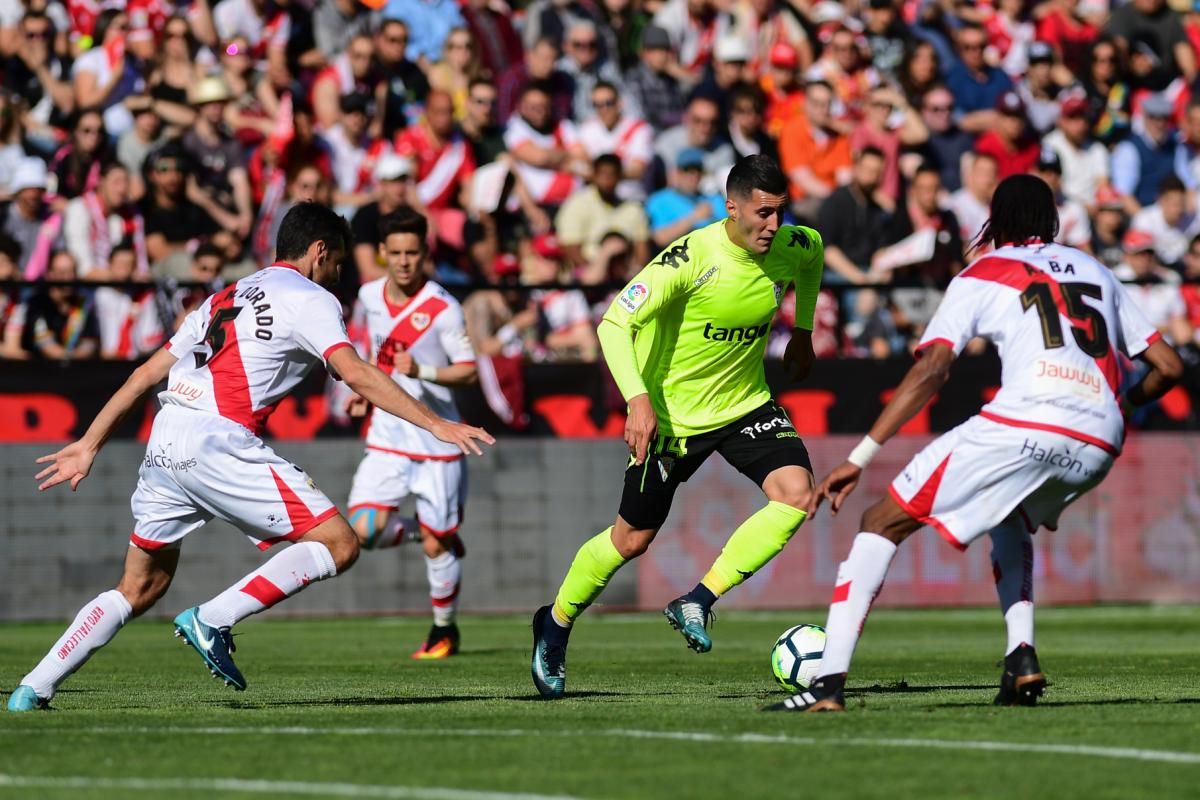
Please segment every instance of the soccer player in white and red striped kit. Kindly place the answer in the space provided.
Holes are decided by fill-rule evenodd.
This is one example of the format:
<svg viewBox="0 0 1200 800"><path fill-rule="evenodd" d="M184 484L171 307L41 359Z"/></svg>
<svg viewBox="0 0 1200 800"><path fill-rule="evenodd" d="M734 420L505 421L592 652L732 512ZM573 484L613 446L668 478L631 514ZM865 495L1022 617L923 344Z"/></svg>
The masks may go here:
<svg viewBox="0 0 1200 800"><path fill-rule="evenodd" d="M766 709L774 711L844 711L844 689L853 651L900 542L927 524L960 551L987 532L993 540L992 559L1007 630L1007 648L996 705L1035 705L1046 684L1034 647L1032 534L1042 525L1053 531L1064 508L1103 481L1120 451L1125 435L1124 410L1163 396L1182 376L1182 360L1147 321L1108 268L1082 251L1054 243L1060 222L1050 186L1033 175L1015 175L999 184L979 242L996 248L954 277L917 350L918 359L864 440L818 485L810 512L827 498L835 515L859 481L866 465L888 439L927 403L947 380L952 362L974 336L996 344L1002 364L1002 388L980 413L932 442L910 461L884 497L866 511L848 557L839 566L826 627L828 637L819 675L809 689ZM1140 381L1120 395L1118 353L1145 360L1151 368Z"/></svg>
<svg viewBox="0 0 1200 800"><path fill-rule="evenodd" d="M457 652L460 636L455 620L465 549L458 534L466 488L466 465L461 451L385 410L377 409L371 415L366 438L366 453L353 478L347 514L364 550L399 546L410 534L419 536L424 550L434 624L422 645L411 655L415 659L443 659ZM459 419L451 388L476 382L475 356L466 332L461 306L445 289L425 275L428 227L425 217L411 208L394 212L380 219L380 251L388 274L361 286L355 318L368 336L369 360L445 419ZM416 519L400 517L398 508L410 495L416 499ZM367 412L367 401L358 395L350 400L350 413L359 417Z"/></svg>
<svg viewBox="0 0 1200 800"><path fill-rule="evenodd" d="M292 208L282 222L276 245L277 262L213 295L188 316L168 344L137 369L108 402L79 441L37 461L49 465L37 475L41 491L65 482L74 490L89 474L93 461L122 418L150 388L167 379L131 504L135 522L120 583L86 603L58 641L9 698L9 711L44 709L61 683L133 618L145 612L167 591L178 564L182 539L215 517L234 524L262 549L284 542L294 543L208 602L183 612L175 620L176 633L200 653L209 670L239 691L247 684L232 659L232 626L319 581L346 571L358 557L359 544L349 524L301 468L276 455L260 438L268 415L320 361L364 398L465 452L480 452L475 441L493 442L486 431L444 419L402 390L389 376L360 359L348 340L339 301L322 287L335 284L352 239L346 220L320 204L302 204Z"/></svg>

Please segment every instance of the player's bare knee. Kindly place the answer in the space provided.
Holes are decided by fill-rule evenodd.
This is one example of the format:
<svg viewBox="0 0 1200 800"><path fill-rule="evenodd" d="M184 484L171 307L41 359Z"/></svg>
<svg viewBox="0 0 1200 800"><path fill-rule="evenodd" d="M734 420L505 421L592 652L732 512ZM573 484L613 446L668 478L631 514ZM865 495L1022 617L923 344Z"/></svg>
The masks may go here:
<svg viewBox="0 0 1200 800"><path fill-rule="evenodd" d="M787 486L780 490L775 497L770 498L772 501L782 503L798 510L805 510L811 501L813 492L810 486L799 483Z"/></svg>
<svg viewBox="0 0 1200 800"><path fill-rule="evenodd" d="M156 572L136 576L124 575L116 588L125 598L132 608L132 616L139 616L149 610L167 591L171 583L172 575L160 572Z"/></svg>
<svg viewBox="0 0 1200 800"><path fill-rule="evenodd" d="M920 523L910 517L889 497L886 496L865 511L862 517L860 530L877 534L897 544L901 543L913 532L921 527Z"/></svg>
<svg viewBox="0 0 1200 800"><path fill-rule="evenodd" d="M645 553L657 533L657 529L629 529L618 535L614 529L613 543L620 555L626 560L634 559Z"/></svg>

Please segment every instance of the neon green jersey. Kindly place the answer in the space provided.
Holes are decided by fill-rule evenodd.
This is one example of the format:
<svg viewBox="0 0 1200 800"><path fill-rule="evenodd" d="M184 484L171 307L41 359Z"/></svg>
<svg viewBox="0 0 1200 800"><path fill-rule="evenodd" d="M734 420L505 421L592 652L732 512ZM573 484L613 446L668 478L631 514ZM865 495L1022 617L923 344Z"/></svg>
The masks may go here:
<svg viewBox="0 0 1200 800"><path fill-rule="evenodd" d="M659 432L673 436L690 436L714 430L765 404L771 397L764 375L764 355L770 326L789 284L796 285L796 327L811 330L823 267L823 241L816 231L802 226L782 226L768 253L759 256L732 243L721 220L678 239L628 283L606 312L599 329L606 360L626 400L647 391L658 418Z"/></svg>

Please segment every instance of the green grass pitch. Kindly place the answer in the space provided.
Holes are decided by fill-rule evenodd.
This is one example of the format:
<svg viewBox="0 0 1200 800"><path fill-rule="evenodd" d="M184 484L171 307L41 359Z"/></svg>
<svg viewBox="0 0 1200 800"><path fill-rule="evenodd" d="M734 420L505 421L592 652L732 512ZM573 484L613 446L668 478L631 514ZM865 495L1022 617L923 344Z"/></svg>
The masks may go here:
<svg viewBox="0 0 1200 800"><path fill-rule="evenodd" d="M311 621L266 618L239 626L237 659L251 686L237 694L210 679L197 656L174 639L165 621L137 621L64 686L53 713L4 716L0 729L0 798L207 798L334 797L508 800L514 797L647 798L1073 798L1200 797L1200 681L1197 677L1200 608L1103 607L1039 610L1038 646L1051 686L1038 709L992 707L1004 630L997 610L875 611L860 645L846 715L762 714L757 708L782 696L770 674L768 651L776 636L793 623L823 621L823 612L728 612L715 624L713 653L693 655L659 615L587 615L572 636L567 700L537 701L529 676L529 631L526 617L468 617L462 622L464 653L448 661L417 663L406 658L427 628L424 619L364 618ZM0 676L9 690L62 629L40 624L0 628Z"/></svg>

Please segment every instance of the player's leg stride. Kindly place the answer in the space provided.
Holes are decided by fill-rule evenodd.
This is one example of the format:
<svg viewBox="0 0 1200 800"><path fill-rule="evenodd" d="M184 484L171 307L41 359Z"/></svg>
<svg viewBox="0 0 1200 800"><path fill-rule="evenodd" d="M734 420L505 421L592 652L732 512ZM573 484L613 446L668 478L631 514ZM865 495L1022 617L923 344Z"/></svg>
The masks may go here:
<svg viewBox="0 0 1200 800"><path fill-rule="evenodd" d="M1045 690L1046 680L1041 670L1034 647L1033 567L1034 553L1032 538L1022 520L1016 514L989 532L992 542L992 561L997 591L1007 630L1007 642L999 692L994 701L997 706L1034 705Z"/></svg>
<svg viewBox="0 0 1200 800"><path fill-rule="evenodd" d="M839 566L826 625L827 639L819 675L810 689L765 709L772 711L843 711L843 692L854 649L900 543L927 523L959 550L990 531L998 593L1007 628L1007 648L997 705L1035 705L1046 684L1033 646L1032 547L1028 533L1042 525L1054 530L1062 510L1104 480L1124 439L1123 405L1142 405L1164 395L1182 377L1182 360L1145 320L1107 268L1083 252L1052 243L1059 229L1056 201L1048 186L1035 176L1016 175L998 185L980 242L996 247L953 279L917 350L919 357L863 441L818 485L814 507L827 499L835 515L859 483L864 469L881 448L945 384L955 357L974 335L1005 342L1002 359L1005 385L980 413L932 442L914 457L890 485L889 492L865 512L848 557ZM1038 369L1050 359L1093 377L1099 393L1086 413L1079 411L1070 384L1038 381ZM1152 366L1140 383L1119 396L1116 350L1145 359ZM1080 309L1073 298L1085 294L1093 302ZM1057 282L1063 274L1072 276L1069 285ZM1027 300L1050 295L1043 305ZM1063 336L1067 316L1072 336ZM1034 385L1038 400L1028 400Z"/></svg>
<svg viewBox="0 0 1200 800"><path fill-rule="evenodd" d="M366 434L366 452L355 473L349 499L351 521L364 549L388 549L414 537L422 541L434 623L412 659L441 660L457 653L461 638L455 620L465 549L458 534L466 488L466 471L461 452L415 425L376 408ZM363 311L371 350L368 358L405 390L423 398L438 413L453 420L458 417L451 388L471 384L477 379L475 361L460 304L438 284L427 279L423 269L427 257L428 225L424 215L407 208L381 218L379 256L386 265L387 274L360 287L357 306ZM415 497L417 519L401 518L396 511L409 496ZM368 408L364 398L354 396L346 407L351 416L365 416Z"/></svg>
<svg viewBox="0 0 1200 800"><path fill-rule="evenodd" d="M733 166L727 181L727 218L681 237L635 276L609 307L598 330L605 358L629 410L624 439L630 451L619 510L614 525L585 542L575 557L552 605L540 608L533 618L534 645L531 666L535 686L544 698L557 698L565 692L567 647L573 622L596 600L619 568L645 552L668 517L675 491L715 452L761 488L769 502L734 531L710 570L691 591L668 604L663 613L691 650L704 654L713 648L709 627L717 599L761 569L780 552L806 518L813 486L809 456L786 412L773 401L763 370L764 335L789 285L796 286L797 324L783 358L792 379L802 380L813 364L811 326L824 261L820 235L810 228L781 225L788 199L787 178L774 159L750 155ZM687 363L686 373L671 363Z"/></svg>
<svg viewBox="0 0 1200 800"><path fill-rule="evenodd" d="M231 658L230 627L319 581L346 571L358 556L359 544L350 527L302 468L279 457L256 436L273 407L322 362L364 400L427 431L462 454L481 452L475 441L495 442L486 432L439 416L357 355L346 334L340 303L323 288L338 282L341 261L353 240L347 221L318 202L294 206L282 220L276 242L277 262L210 297L186 317L170 342L139 366L103 407L80 439L37 460L40 492L67 482L73 490L88 476L98 454L121 420L157 385L189 388L163 391L131 504L135 520L122 577L115 590L103 592L83 607L64 634L10 697L9 710L24 711L47 706L59 685L133 618L147 610L167 591L177 567L182 539L217 516L232 523L263 548L286 541L295 543L218 596L176 618L177 629L202 656L206 666L239 690L246 684ZM240 313L258 302L271 309L271 314Z"/></svg>
<svg viewBox="0 0 1200 800"><path fill-rule="evenodd" d="M699 653L710 652L712 645L707 629L715 614L712 607L721 596L753 575L780 552L808 516L804 510L784 502L770 501L765 507L747 519L732 535L706 575L691 591L668 604L664 613L671 625L682 634L688 646ZM773 479L769 477L763 488L771 493ZM792 501L802 506L807 497ZM799 476L793 476L793 481L805 481Z"/></svg>

